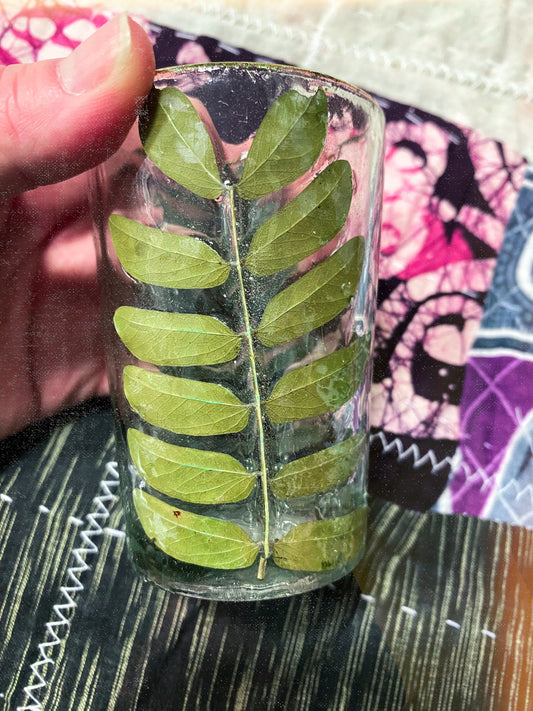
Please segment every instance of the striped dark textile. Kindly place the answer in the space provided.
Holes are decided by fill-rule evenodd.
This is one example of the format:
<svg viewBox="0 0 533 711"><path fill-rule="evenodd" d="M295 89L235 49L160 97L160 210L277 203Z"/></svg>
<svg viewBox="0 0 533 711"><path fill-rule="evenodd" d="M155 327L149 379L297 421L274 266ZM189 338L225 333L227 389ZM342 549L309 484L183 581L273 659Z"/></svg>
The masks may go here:
<svg viewBox="0 0 533 711"><path fill-rule="evenodd" d="M505 711L528 708L526 695L532 687L532 609L533 533L520 528L466 517L416 513L376 499L372 503L367 551L354 575L321 590L287 599L257 603L215 603L169 594L134 577L126 555L115 467L109 463L113 443L111 415L106 409L70 422L60 422L46 437L5 465L0 474L0 610L1 632L0 693L4 711L39 709L50 711L284 710L313 711L401 710L432 711Z"/></svg>

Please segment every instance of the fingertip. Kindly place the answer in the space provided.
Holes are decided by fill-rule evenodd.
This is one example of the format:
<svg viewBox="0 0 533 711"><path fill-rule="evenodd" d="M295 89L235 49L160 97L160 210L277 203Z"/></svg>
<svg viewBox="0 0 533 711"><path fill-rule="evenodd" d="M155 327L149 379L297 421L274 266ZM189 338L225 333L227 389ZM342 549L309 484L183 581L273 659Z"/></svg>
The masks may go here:
<svg viewBox="0 0 533 711"><path fill-rule="evenodd" d="M5 194L13 194L39 186L61 181L93 167L108 157L121 145L133 123L152 84L155 68L155 61L151 41L141 26L126 15L115 17L94 33L65 59L4 67L0 77L0 124L0 190Z"/></svg>
<svg viewBox="0 0 533 711"><path fill-rule="evenodd" d="M146 32L138 23L128 16L126 16L130 31L132 52L133 56L138 59L142 76L140 78L146 85L146 94L150 89L152 84L155 71L155 59L152 42Z"/></svg>

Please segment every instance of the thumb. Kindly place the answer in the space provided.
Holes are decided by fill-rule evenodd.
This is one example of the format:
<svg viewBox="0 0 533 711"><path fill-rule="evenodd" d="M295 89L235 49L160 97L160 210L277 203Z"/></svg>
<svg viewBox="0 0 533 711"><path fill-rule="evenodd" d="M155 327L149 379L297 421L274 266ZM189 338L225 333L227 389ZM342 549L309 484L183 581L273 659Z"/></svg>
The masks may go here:
<svg viewBox="0 0 533 711"><path fill-rule="evenodd" d="M140 107L152 84L155 64L151 43L143 29L125 15L119 15L98 30L64 59L42 61L32 64L11 65L0 69L0 194L11 196L36 187L64 180L93 167L104 160L120 146L132 125Z"/></svg>

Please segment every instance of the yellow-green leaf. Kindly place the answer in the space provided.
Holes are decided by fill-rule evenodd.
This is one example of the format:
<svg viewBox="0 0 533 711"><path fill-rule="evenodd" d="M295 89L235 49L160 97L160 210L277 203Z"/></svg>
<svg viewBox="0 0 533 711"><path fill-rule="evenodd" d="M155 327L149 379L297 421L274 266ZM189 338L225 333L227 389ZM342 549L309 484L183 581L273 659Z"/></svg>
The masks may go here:
<svg viewBox="0 0 533 711"><path fill-rule="evenodd" d="M215 250L198 238L188 235L182 235L166 232L156 228L143 225L135 221L119 215L112 215L109 219L110 232L117 255L125 271L137 280L153 285L173 288L194 289L213 287L224 283L229 275L230 267Z"/></svg>
<svg viewBox="0 0 533 711"><path fill-rule="evenodd" d="M366 336L358 339L348 347L340 349L307 365L289 371L281 377L274 387L270 396L264 404L264 408L270 419L277 424L295 421L320 415L338 408L345 403L353 396L360 384L364 374L369 354L370 339Z"/></svg>
<svg viewBox="0 0 533 711"><path fill-rule="evenodd" d="M248 271L257 276L269 275L291 266L314 253L336 236L346 222L352 198L352 173L350 164L344 160L338 160L328 166L294 199L261 226L254 235L246 258L244 262Z"/></svg>
<svg viewBox="0 0 533 711"><path fill-rule="evenodd" d="M362 237L350 239L333 254L273 297L266 307L255 335L265 345L270 347L288 342L326 323L343 311L349 304L357 289L364 259L364 241Z"/></svg>
<svg viewBox="0 0 533 711"><path fill-rule="evenodd" d="M336 569L354 560L364 543L366 531L366 524L368 508L364 507L350 514L336 518L312 521L295 526L280 540L273 547L273 560L279 567L292 570L321 571Z"/></svg>
<svg viewBox="0 0 533 711"><path fill-rule="evenodd" d="M135 489L133 493L134 505L141 524L148 538L167 555L183 562L200 566L219 569L237 569L249 567L255 561L260 546L252 540L245 531L234 523L181 510L167 504L139 489Z"/></svg>
<svg viewBox="0 0 533 711"><path fill-rule="evenodd" d="M114 316L114 322L118 335L133 355L139 359L156 365L167 366L185 366L217 364L233 360L237 355L241 347L242 337L236 334L218 319L205 315L162 312L123 306L117 309Z"/></svg>
<svg viewBox="0 0 533 711"><path fill-rule="evenodd" d="M245 427L248 421L250 409L244 404L229 390L221 385L152 372L136 366L125 366L123 375L125 395L132 408L151 424L181 434L199 436L206 436L239 432Z"/></svg>
<svg viewBox="0 0 533 711"><path fill-rule="evenodd" d="M351 438L312 454L295 460L282 467L275 477L270 480L270 486L275 495L282 498L289 498L303 496L324 491L348 480L351 475L356 471L363 453L366 440L365 432L359 432Z"/></svg>
<svg viewBox="0 0 533 711"><path fill-rule="evenodd" d="M255 136L246 159L242 176L237 188L239 195L245 199L256 199L282 188L303 175L314 164L321 152L326 138L328 113L327 98L323 90L319 89L312 97L306 96L295 90L290 90L281 95L271 106L260 125Z"/></svg>
<svg viewBox="0 0 533 711"><path fill-rule="evenodd" d="M220 196L224 188L220 176L212 143L205 126L188 97L175 87L167 87L161 90L153 89L141 113L139 121L139 132L144 149L155 165L169 177L194 193L205 198L215 199Z"/></svg>
<svg viewBox="0 0 533 711"><path fill-rule="evenodd" d="M249 473L240 462L228 454L173 445L133 429L129 429L127 435L128 446L132 460L139 473L151 487L169 496L193 503L215 504L236 502L244 499L250 494L256 480L256 475Z"/></svg>

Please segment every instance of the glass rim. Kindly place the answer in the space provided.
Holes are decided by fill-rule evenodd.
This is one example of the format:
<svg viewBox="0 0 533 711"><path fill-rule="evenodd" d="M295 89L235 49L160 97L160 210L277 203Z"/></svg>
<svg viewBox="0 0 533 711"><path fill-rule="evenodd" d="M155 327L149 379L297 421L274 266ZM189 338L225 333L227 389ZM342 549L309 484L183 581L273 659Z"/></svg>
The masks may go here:
<svg viewBox="0 0 533 711"><path fill-rule="evenodd" d="M156 69L154 83L166 79L170 79L172 75L194 71L198 73L215 71L219 69L231 69L264 70L274 73L285 73L289 75L296 75L321 85L327 84L341 96L344 92L350 96L356 96L361 100L368 102L384 121L384 115L381 107L375 98L365 90L355 85L327 74L312 70L306 69L292 65L263 62L241 61L231 62L212 62L174 65Z"/></svg>

